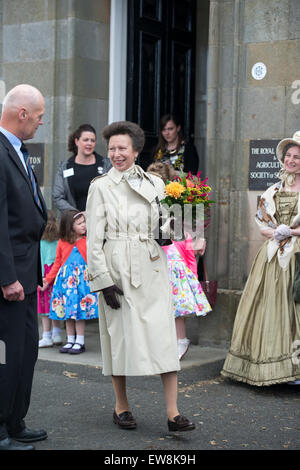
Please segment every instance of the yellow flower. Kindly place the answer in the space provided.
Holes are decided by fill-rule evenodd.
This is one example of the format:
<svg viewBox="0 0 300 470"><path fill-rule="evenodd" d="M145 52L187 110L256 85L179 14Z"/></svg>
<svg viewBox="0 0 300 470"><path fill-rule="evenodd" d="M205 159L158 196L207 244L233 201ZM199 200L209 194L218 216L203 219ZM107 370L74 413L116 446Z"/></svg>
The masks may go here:
<svg viewBox="0 0 300 470"><path fill-rule="evenodd" d="M176 198L174 199L178 199L181 195L186 189L183 185L177 182L172 182L165 186L165 191L167 195Z"/></svg>
<svg viewBox="0 0 300 470"><path fill-rule="evenodd" d="M65 314L64 309L65 308L61 305L59 305L56 309L56 314L58 318L63 318Z"/></svg>

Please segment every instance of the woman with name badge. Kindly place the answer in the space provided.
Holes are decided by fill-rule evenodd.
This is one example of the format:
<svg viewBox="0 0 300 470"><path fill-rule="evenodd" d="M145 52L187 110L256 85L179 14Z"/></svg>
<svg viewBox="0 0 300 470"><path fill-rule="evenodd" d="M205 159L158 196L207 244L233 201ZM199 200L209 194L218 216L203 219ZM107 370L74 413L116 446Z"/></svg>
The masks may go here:
<svg viewBox="0 0 300 470"><path fill-rule="evenodd" d="M111 167L110 161L107 157L103 157L95 152L96 142L96 131L90 124L83 124L73 133L69 137L68 150L74 154L67 160L59 164L55 179L53 190L53 200L54 204L60 212L67 210L76 210L84 212L85 210L87 196L90 183L95 177L106 173Z"/></svg>

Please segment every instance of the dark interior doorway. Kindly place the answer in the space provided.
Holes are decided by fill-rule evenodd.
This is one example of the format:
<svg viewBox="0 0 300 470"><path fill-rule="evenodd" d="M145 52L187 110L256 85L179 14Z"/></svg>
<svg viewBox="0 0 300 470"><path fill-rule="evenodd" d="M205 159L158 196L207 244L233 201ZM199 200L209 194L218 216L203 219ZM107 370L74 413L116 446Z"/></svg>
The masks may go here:
<svg viewBox="0 0 300 470"><path fill-rule="evenodd" d="M137 123L144 129L146 136L146 144L144 150L139 159L139 164L145 169L151 161L153 148L157 145L159 120L162 115L172 112L179 117L186 139L193 141L194 135L195 93L195 68L197 5L197 0L128 0L128 35L126 119Z"/></svg>

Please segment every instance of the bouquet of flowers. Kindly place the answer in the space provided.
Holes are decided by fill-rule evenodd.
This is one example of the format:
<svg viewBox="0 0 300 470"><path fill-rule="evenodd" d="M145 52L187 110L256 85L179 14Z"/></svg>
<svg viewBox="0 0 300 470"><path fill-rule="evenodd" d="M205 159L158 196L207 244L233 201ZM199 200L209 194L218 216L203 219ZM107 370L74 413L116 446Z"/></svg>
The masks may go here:
<svg viewBox="0 0 300 470"><path fill-rule="evenodd" d="M175 216L175 226L177 218L177 227L179 222L182 226L182 232L187 231L187 232L196 231L198 237L201 231L202 235L205 228L208 227L210 218L210 204L215 203L216 202L209 198L211 190L211 187L207 183L208 178L201 180L200 177L200 172L195 176L191 172L187 173L181 173L180 176L175 177L174 181L167 181L165 188L165 198L160 202L168 206ZM178 220L178 216L179 212L181 216L181 220Z"/></svg>

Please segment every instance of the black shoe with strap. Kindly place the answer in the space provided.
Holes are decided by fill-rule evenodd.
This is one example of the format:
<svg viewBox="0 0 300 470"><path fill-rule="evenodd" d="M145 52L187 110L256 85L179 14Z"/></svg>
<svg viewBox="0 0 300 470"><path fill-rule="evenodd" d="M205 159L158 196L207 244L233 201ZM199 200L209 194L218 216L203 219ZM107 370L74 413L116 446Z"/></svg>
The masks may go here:
<svg viewBox="0 0 300 470"><path fill-rule="evenodd" d="M80 354L84 352L85 352L86 348L85 350L85 345L80 344L75 342L68 352L70 354ZM80 346L76 348L73 347L76 345Z"/></svg>

